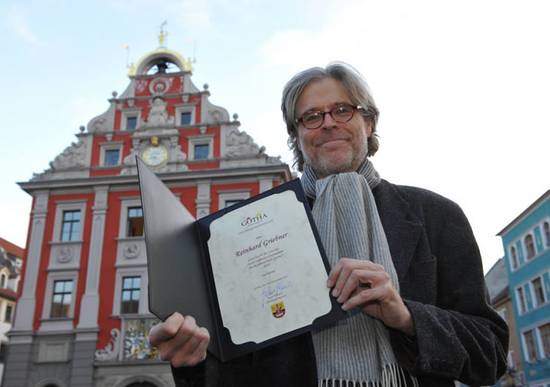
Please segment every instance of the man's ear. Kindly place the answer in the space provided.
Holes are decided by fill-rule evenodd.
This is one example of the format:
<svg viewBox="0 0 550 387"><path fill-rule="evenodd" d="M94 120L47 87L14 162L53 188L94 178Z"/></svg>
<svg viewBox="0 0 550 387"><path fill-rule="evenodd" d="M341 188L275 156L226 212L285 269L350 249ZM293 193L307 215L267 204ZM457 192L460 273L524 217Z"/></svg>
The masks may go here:
<svg viewBox="0 0 550 387"><path fill-rule="evenodd" d="M369 138L372 136L373 132L372 127L373 129L373 124L371 119L369 118L365 118L365 131L368 139Z"/></svg>
<svg viewBox="0 0 550 387"><path fill-rule="evenodd" d="M296 138L295 136L296 141L296 145L298 150L302 151L300 141L300 139L297 133L296 134Z"/></svg>

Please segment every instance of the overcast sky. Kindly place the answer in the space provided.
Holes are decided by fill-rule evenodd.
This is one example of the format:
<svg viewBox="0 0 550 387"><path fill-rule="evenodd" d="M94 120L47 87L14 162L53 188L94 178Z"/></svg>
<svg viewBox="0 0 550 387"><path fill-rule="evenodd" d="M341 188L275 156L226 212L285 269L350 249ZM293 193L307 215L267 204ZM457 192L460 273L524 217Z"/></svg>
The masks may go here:
<svg viewBox="0 0 550 387"><path fill-rule="evenodd" d="M14 182L30 180L33 172L40 172L74 140L79 127L107 109L112 90L122 94L128 83L126 65L157 47L159 25L168 20L166 46L196 60L192 81L200 88L208 82L212 102L240 115L241 128L251 134L259 145L265 145L269 154L291 161L279 108L282 87L294 72L340 59L353 65L367 78L381 113L378 129L381 146L373 161L382 177L394 183L421 186L447 196L462 207L471 223L482 252L485 272L504 254L497 233L550 187L548 170L550 82L550 3L542 0L382 1L299 1L205 0L184 1L106 0L80 2L61 0L5 1L0 2L0 35L2 86L0 97L1 136L0 171L0 236L24 247L32 200Z"/></svg>

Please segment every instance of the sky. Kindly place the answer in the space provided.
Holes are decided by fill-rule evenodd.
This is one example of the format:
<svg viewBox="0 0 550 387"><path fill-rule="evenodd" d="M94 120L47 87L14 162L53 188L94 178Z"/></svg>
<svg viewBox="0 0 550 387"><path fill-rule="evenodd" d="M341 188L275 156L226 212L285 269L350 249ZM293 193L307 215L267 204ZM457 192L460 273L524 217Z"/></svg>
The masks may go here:
<svg viewBox="0 0 550 387"><path fill-rule="evenodd" d="M550 52L548 48L550 3L543 0L473 0L451 1L432 0L336 1L168 0L155 2L142 0L102 0L82 2L63 0L0 1L0 41L1 57L0 130L2 149L0 160L0 237L25 246L32 198L15 184L30 179L33 172L40 172L75 139L79 127L106 110L113 90L121 94L128 85L127 66L158 46L157 37L161 23L166 20L167 47L195 60L192 82L200 88L208 82L212 102L238 114L241 127L271 154L292 163L280 110L280 95L285 82L295 73L311 66L324 66L334 60L349 62L363 74L370 86L381 114L377 129L381 146L372 160L381 176L392 183L418 186L435 191L458 203L467 215L480 247L486 273L503 254L501 239L495 235L550 188L548 165L550 138Z"/></svg>

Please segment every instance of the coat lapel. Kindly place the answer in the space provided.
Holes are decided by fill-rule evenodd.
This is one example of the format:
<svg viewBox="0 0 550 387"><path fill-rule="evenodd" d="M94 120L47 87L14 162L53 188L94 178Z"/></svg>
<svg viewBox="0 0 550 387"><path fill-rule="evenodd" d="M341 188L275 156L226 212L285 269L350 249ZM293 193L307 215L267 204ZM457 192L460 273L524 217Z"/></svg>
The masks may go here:
<svg viewBox="0 0 550 387"><path fill-rule="evenodd" d="M408 270L410 262L413 256L422 233L423 225L420 219L411 211L409 203L402 197L395 186L384 180L383 179L373 191L381 221L385 232L396 271L399 279L402 280L405 276Z"/></svg>

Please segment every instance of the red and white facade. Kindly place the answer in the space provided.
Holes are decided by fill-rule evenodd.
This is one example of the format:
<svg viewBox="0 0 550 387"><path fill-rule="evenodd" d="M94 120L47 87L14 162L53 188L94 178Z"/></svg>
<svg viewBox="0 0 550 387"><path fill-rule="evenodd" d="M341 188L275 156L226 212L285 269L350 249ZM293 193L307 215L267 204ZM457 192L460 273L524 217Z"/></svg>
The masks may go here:
<svg viewBox="0 0 550 387"><path fill-rule="evenodd" d="M155 350L148 345L146 335L155 318L148 313L146 259L135 160L135 155L141 156L191 212L200 217L275 186L291 177L290 169L277 158L270 157L240 128L235 116L232 120L225 109L211 104L207 84L201 91L192 83L190 62L174 51L161 47L146 55L131 69L129 87L119 96L114 92L106 112L94 118L76 135L77 139L50 163L50 168L20 185L33 199L23 275L7 361L4 386L173 386L168 365L158 360Z"/></svg>

